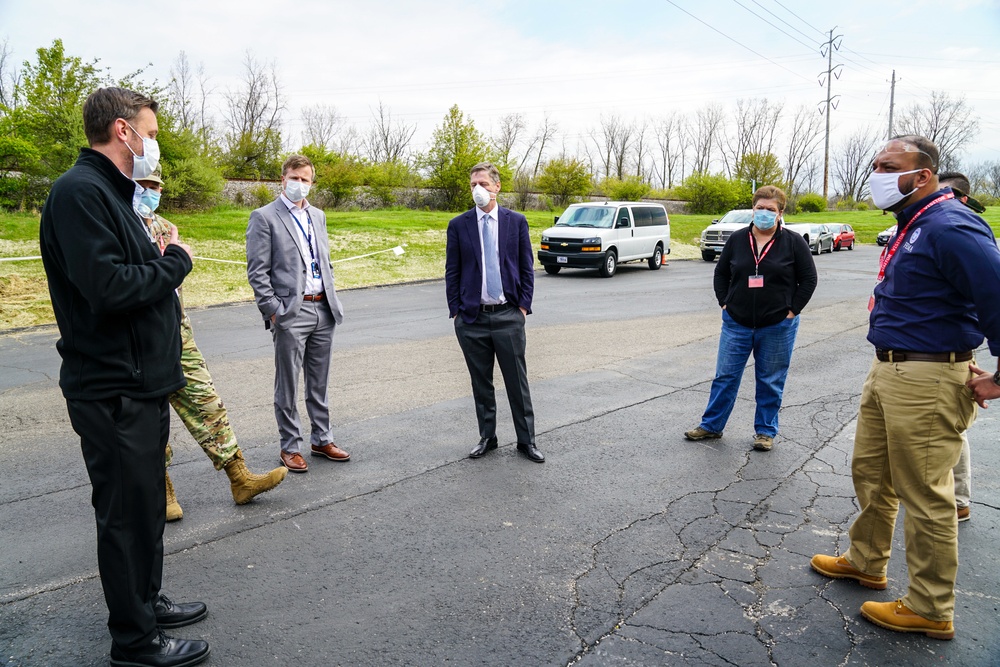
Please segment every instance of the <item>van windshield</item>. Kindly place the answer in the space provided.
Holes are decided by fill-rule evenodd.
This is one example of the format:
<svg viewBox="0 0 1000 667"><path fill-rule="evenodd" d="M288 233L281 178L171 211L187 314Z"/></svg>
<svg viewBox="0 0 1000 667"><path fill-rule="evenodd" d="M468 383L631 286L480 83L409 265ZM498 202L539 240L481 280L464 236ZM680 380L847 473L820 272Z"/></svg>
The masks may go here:
<svg viewBox="0 0 1000 667"><path fill-rule="evenodd" d="M570 207L559 219L555 226L583 227L604 228L611 228L613 224L614 213L614 209L609 207Z"/></svg>

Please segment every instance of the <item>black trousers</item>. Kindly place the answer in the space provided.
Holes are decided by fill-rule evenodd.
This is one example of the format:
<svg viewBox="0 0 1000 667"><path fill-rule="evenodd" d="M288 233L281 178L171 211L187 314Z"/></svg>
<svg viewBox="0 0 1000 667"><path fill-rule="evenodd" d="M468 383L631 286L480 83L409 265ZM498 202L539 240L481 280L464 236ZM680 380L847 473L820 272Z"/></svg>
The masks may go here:
<svg viewBox="0 0 1000 667"><path fill-rule="evenodd" d="M126 651L150 643L156 634L156 621L153 606L161 587L165 517L165 448L169 433L168 397L140 400L121 397L91 401L66 399L72 427L81 438L82 451L92 485L92 503L95 509L97 532L98 564L109 615L108 626L115 644Z"/></svg>
<svg viewBox="0 0 1000 667"><path fill-rule="evenodd" d="M527 376L525 357L526 339L524 327L525 317L517 306L504 310L489 312L480 311L474 323L466 323L459 315L454 318L457 337L470 373L479 429L481 438L490 438L496 435L496 401L493 381L494 359L499 363L511 410L518 443L535 444L533 411Z"/></svg>

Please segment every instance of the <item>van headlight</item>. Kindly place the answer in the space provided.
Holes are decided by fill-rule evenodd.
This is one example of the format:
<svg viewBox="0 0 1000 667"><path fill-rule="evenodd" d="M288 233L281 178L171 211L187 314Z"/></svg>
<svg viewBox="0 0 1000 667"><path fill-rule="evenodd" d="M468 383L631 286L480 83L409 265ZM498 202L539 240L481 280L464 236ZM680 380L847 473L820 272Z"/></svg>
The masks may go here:
<svg viewBox="0 0 1000 667"><path fill-rule="evenodd" d="M593 237L589 238L582 239L582 246L581 250L584 252L600 252L602 249L602 241L601 237Z"/></svg>

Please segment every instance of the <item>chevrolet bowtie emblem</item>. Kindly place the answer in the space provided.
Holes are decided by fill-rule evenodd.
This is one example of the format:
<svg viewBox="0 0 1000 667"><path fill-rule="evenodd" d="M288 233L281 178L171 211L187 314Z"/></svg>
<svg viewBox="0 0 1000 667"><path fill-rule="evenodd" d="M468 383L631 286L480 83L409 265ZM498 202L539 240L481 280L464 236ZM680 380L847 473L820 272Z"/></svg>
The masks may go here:
<svg viewBox="0 0 1000 667"><path fill-rule="evenodd" d="M565 243L561 243L561 246L564 247L568 246L570 244L563 242Z"/></svg>

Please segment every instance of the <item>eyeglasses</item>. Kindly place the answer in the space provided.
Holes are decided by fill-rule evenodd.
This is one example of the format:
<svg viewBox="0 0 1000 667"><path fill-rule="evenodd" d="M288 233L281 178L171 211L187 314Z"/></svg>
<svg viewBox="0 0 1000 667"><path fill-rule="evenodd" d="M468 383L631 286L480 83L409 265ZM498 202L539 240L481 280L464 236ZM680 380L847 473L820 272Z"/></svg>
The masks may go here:
<svg viewBox="0 0 1000 667"><path fill-rule="evenodd" d="M923 154L929 158L933 168L937 168L937 163L933 156L912 144L906 143L899 140L888 143L876 153L876 157L882 153L895 154L910 153L914 152ZM894 144L893 148L889 148L891 144Z"/></svg>

